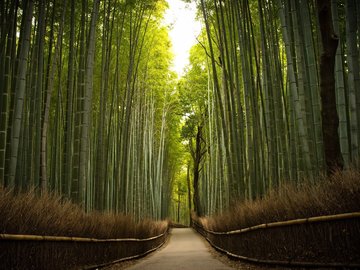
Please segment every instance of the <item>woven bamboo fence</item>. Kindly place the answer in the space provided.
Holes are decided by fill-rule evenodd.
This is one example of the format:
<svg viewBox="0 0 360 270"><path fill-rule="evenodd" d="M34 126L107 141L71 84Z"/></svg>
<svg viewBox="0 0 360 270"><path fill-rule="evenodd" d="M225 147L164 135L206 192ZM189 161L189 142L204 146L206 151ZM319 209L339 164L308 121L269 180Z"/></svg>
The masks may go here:
<svg viewBox="0 0 360 270"><path fill-rule="evenodd" d="M194 227L198 232L204 236L213 247L233 258L258 263L288 266L311 267L353 268L360 269L360 212L350 213L307 218L263 224L233 231L223 232L219 232L208 230L196 221L193 221Z"/></svg>
<svg viewBox="0 0 360 270"><path fill-rule="evenodd" d="M137 258L145 255L157 249L164 244L168 235L168 230L161 234L153 237L142 239L129 238L123 239L100 239L73 237L22 235L0 234L0 269L84 269L95 269L126 260Z"/></svg>

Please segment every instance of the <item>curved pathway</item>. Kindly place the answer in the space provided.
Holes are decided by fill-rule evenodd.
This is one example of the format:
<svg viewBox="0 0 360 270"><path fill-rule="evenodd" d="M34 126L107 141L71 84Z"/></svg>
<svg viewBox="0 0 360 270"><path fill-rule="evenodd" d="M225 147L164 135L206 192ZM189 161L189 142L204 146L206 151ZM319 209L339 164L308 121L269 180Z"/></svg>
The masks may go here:
<svg viewBox="0 0 360 270"><path fill-rule="evenodd" d="M126 269L133 270L170 270L174 269L179 270L230 270L232 268L213 258L204 241L200 236L191 229L186 228L172 230L169 242L166 247L147 258L144 259L135 265Z"/></svg>

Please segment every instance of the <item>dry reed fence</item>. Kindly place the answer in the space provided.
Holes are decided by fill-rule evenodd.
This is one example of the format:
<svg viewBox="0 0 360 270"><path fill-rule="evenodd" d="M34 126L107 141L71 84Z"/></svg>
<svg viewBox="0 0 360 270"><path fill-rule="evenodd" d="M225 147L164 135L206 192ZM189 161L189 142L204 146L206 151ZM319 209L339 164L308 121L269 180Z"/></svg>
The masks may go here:
<svg viewBox="0 0 360 270"><path fill-rule="evenodd" d="M328 216L317 217L264 224L238 230L226 232L217 232L205 229L203 225L198 223L202 220L193 221L195 229L207 239L212 246L234 258L260 263L280 265L306 267L304 266L323 267L360 268L360 212L351 213Z"/></svg>
<svg viewBox="0 0 360 270"><path fill-rule="evenodd" d="M128 215L95 212L91 213L86 213L77 205L65 199L53 194L44 194L39 196L33 191L17 194L11 190L0 187L0 269L79 269L102 265L131 258L144 255L162 245L166 240L168 233L168 221L155 221L147 219L140 221L136 221Z"/></svg>
<svg viewBox="0 0 360 270"><path fill-rule="evenodd" d="M194 226L200 233L204 235L211 244L233 257L255 262L261 262L269 264L306 266L345 267L360 269L360 170L354 169L336 173L328 178L316 179L315 183L306 183L300 186L292 185L286 185L270 192L261 199L234 204L230 211L210 217L194 217Z"/></svg>

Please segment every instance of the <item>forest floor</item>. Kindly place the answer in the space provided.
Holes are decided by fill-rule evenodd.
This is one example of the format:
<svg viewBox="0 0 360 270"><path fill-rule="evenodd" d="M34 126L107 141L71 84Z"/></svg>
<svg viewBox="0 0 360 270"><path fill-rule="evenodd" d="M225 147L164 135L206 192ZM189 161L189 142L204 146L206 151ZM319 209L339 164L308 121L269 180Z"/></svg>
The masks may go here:
<svg viewBox="0 0 360 270"><path fill-rule="evenodd" d="M228 270L232 269L249 270L273 270L278 269L285 270L290 268L278 267L266 267L242 262L229 259L227 256L216 251L198 234L193 229L187 228L176 228L171 231L170 239L167 244L158 251L144 258L125 262L114 265L105 269L112 270L120 270L124 269L133 270L137 270L141 269L148 270L175 270L179 269L184 270ZM293 270L297 268L291 268Z"/></svg>

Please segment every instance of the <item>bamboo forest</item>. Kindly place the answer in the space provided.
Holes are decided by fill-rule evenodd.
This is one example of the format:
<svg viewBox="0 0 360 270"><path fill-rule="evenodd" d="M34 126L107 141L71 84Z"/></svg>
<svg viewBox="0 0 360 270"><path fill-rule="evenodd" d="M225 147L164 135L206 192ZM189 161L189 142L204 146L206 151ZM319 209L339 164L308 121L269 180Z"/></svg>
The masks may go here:
<svg viewBox="0 0 360 270"><path fill-rule="evenodd" d="M50 269L35 264L22 242L14 244L5 236L10 234L61 237L83 237L104 239L161 237L142 249L149 250L164 242L171 226L192 226L214 246L244 258L259 258L265 262L291 260L281 257L284 252L274 247L280 257L269 258L271 252L253 251L238 244L231 244L210 233L238 230L257 225L305 218L331 216L328 220L339 220L338 215L349 215L334 224L327 220L325 232L332 231L332 226L348 226L344 230L336 227L333 231L346 232L346 236L333 237L348 244L336 252L323 261L318 256L315 265L345 263L350 267L360 267L360 251L358 245L360 226L360 173L359 169L360 115L360 1L352 0L74 0L0 0L0 220L0 260L13 256L4 247L16 253L17 244L25 249L22 256L29 257L26 267L9 260L3 269ZM164 21L172 2L187 8L193 7L201 29L193 37L195 41L188 52L188 61L179 73L174 68L175 51L171 31L175 26ZM72 258L72 264L51 269L80 269L78 265L102 264L127 256L118 254L90 262L77 255ZM58 219L75 226L67 229L49 216L59 209ZM277 234L269 232L269 236L253 236L258 246L263 239L277 239ZM35 225L34 216L43 216L49 226ZM107 219L121 220L123 233L115 234L117 225ZM51 254L47 243L38 253ZM84 229L86 225L99 229L99 233ZM293 244L305 252L306 244ZM237 243L251 241L247 239L236 238ZM309 235L302 226L298 233ZM41 255L51 261L52 255ZM302 253L299 258L309 263Z"/></svg>

